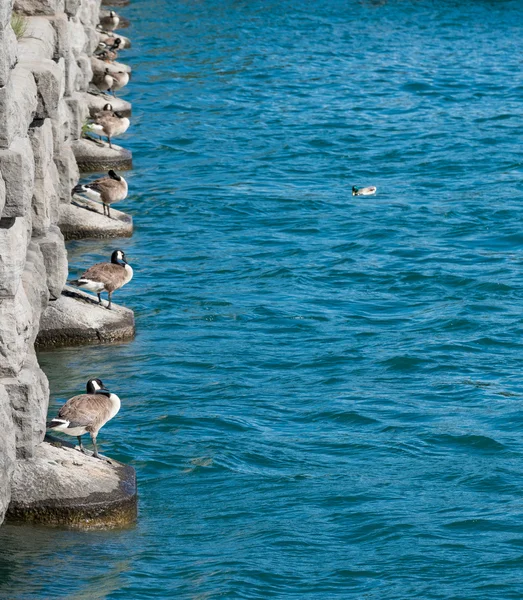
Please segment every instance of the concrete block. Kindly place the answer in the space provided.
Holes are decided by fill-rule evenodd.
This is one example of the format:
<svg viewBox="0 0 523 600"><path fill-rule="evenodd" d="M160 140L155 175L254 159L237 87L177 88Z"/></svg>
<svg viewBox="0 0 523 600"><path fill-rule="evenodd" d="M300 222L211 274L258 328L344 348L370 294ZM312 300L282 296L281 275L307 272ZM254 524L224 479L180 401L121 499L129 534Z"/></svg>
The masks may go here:
<svg viewBox="0 0 523 600"><path fill-rule="evenodd" d="M56 33L49 19L44 17L27 17L27 29L25 35L19 41L19 60L30 60L51 59L55 56L56 38Z"/></svg>
<svg viewBox="0 0 523 600"><path fill-rule="evenodd" d="M3 519L11 498L11 480L15 466L15 446L16 442L14 425L12 419L10 402L4 385L0 384L0 422L2 426L0 430L0 524Z"/></svg>
<svg viewBox="0 0 523 600"><path fill-rule="evenodd" d="M111 208L111 219L103 214L102 204L75 196L74 200L60 206L60 217L59 226L66 240L89 238L108 238L131 237L133 230L133 221L131 216L114 208Z"/></svg>
<svg viewBox="0 0 523 600"><path fill-rule="evenodd" d="M53 160L54 151L53 140L53 131L51 118L34 120L32 126L28 131L28 135L32 146L35 168L35 179L44 178Z"/></svg>
<svg viewBox="0 0 523 600"><path fill-rule="evenodd" d="M64 9L67 15L71 17L75 17L78 13L82 2L82 0L65 0L65 5Z"/></svg>
<svg viewBox="0 0 523 600"><path fill-rule="evenodd" d="M35 180L34 192L32 202L32 236L42 236L49 228L52 221L52 212L56 213L56 208L59 203L59 197L52 180L47 174L44 178L40 178Z"/></svg>
<svg viewBox="0 0 523 600"><path fill-rule="evenodd" d="M71 19L67 21L68 35L68 47L70 48L70 52L77 58L85 52L85 48L88 43L84 26L78 19Z"/></svg>
<svg viewBox="0 0 523 600"><path fill-rule="evenodd" d="M81 138L82 128L87 119L89 114L87 105L81 93L76 93L65 99L69 110L70 135L72 140L78 140Z"/></svg>
<svg viewBox="0 0 523 600"><path fill-rule="evenodd" d="M106 302L100 306L96 297L75 289L66 285L64 290L58 300L49 304L41 320L37 343L38 348L104 343L132 339L135 333L134 314L132 310L113 303L111 311L106 308Z"/></svg>
<svg viewBox="0 0 523 600"><path fill-rule="evenodd" d="M65 88L65 96L69 96L73 95L76 91L76 84L77 78L82 76L78 72L79 68L74 55L71 53L64 58Z"/></svg>
<svg viewBox="0 0 523 600"><path fill-rule="evenodd" d="M60 101L64 94L64 88L65 84L61 67L51 59L42 59L38 60L24 60L20 65L32 72L38 91L38 102L34 117L40 119L44 119L55 115Z"/></svg>
<svg viewBox="0 0 523 600"><path fill-rule="evenodd" d="M128 150L114 143L112 144L112 148L105 142L98 144L88 139L83 139L72 142L73 151L74 151L78 166L81 172L94 172L107 171L111 169L118 171L132 169L132 153Z"/></svg>
<svg viewBox="0 0 523 600"><path fill-rule="evenodd" d="M15 296L0 298L0 377L16 377L22 368L33 332L31 325L33 312L28 299L23 285L19 285Z"/></svg>
<svg viewBox="0 0 523 600"><path fill-rule="evenodd" d="M59 154L55 154L54 159L57 169L59 177L59 182L58 191L60 203L69 205L71 201L71 191L78 181L80 175L76 160L70 143L66 143L60 150Z"/></svg>
<svg viewBox="0 0 523 600"><path fill-rule="evenodd" d="M10 23L4 28L0 28L0 88L7 84L11 70L16 63L17 57L18 44ZM1 1L0 6L3 4Z"/></svg>
<svg viewBox="0 0 523 600"><path fill-rule="evenodd" d="M30 128L29 133L33 151L35 166L35 182L32 203L32 236L40 236L45 234L51 224L56 222L58 218L59 192L61 186L58 172L53 159L54 152L53 147L53 133L51 119L37 121L37 126Z"/></svg>
<svg viewBox="0 0 523 600"><path fill-rule="evenodd" d="M86 40L86 43L84 48L84 52L90 56L93 54L97 47L99 42L99 38L97 30L92 26L85 26L84 28Z"/></svg>
<svg viewBox="0 0 523 600"><path fill-rule="evenodd" d="M14 0L14 11L29 15L53 15L56 13L65 11L64 0Z"/></svg>
<svg viewBox="0 0 523 600"><path fill-rule="evenodd" d="M16 455L18 459L28 459L32 457L37 447L42 441L45 435L45 427L49 395L49 388L47 378L39 366L35 355L32 351L27 357L22 369L17 378L4 379L2 382L10 400L16 440Z"/></svg>
<svg viewBox="0 0 523 600"><path fill-rule="evenodd" d="M55 14L48 19L54 29L56 34L53 60L57 60L62 57L67 57L71 52L71 44L69 24L67 15L64 13L60 14Z"/></svg>
<svg viewBox="0 0 523 600"><path fill-rule="evenodd" d="M29 241L29 237L26 224L22 218L12 218L10 219L0 219L0 297L14 297L18 291L26 261L26 251Z"/></svg>
<svg viewBox="0 0 523 600"><path fill-rule="evenodd" d="M45 442L36 448L34 457L17 463L12 482L12 497L6 516L7 522L26 523L65 527L83 530L90 530L126 527L137 519L137 504L136 475L133 468L113 460L100 460L84 454L68 446L57 447L57 438L52 437L52 444Z"/></svg>
<svg viewBox="0 0 523 600"><path fill-rule="evenodd" d="M13 0L3 0L0 4L0 29L5 29L10 23L13 7Z"/></svg>
<svg viewBox="0 0 523 600"><path fill-rule="evenodd" d="M82 4L79 11L78 16L83 24L94 29L99 21L99 8L100 6L98 2L90 2L87 0L82 0Z"/></svg>
<svg viewBox="0 0 523 600"><path fill-rule="evenodd" d="M64 238L59 228L55 224L51 226L44 236L36 240L38 243L42 252L47 276L46 280L51 300L58 299L66 283L68 275L68 260L64 242Z"/></svg>
<svg viewBox="0 0 523 600"><path fill-rule="evenodd" d="M21 65L17 65L13 70L6 86L0 89L0 113L3 117L0 121L0 147L5 148L9 147L15 138L26 135L28 129L34 117L37 107L37 87L32 73Z"/></svg>
<svg viewBox="0 0 523 600"><path fill-rule="evenodd" d="M75 83L75 89L79 92L86 92L93 77L93 75L90 58L86 55L82 55L77 58L77 73Z"/></svg>
<svg viewBox="0 0 523 600"><path fill-rule="evenodd" d="M63 98L58 105L56 114L51 119L53 134L54 154L56 155L60 153L60 149L70 138L70 115L68 106L65 100Z"/></svg>
<svg viewBox="0 0 523 600"><path fill-rule="evenodd" d="M49 297L46 282L46 271L43 254L37 241L31 240L27 248L26 261L22 275L22 283L31 307L32 313L32 318L30 322L30 346L32 347L37 335L41 316L47 305Z"/></svg>
<svg viewBox="0 0 523 600"><path fill-rule="evenodd" d="M13 217L21 217L29 215L34 186L34 161L32 148L30 140L27 138L18 138L10 145L9 149L0 150L0 172L5 182L6 190L6 202L2 214L2 218Z"/></svg>
<svg viewBox="0 0 523 600"><path fill-rule="evenodd" d="M5 183L0 173L0 220L6 200L6 190Z"/></svg>

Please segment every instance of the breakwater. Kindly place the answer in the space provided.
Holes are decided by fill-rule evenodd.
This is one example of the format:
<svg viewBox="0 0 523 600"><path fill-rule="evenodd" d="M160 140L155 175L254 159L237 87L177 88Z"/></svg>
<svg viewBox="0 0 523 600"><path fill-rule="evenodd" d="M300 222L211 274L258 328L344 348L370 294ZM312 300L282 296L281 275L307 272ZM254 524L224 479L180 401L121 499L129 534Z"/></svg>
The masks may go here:
<svg viewBox="0 0 523 600"><path fill-rule="evenodd" d="M75 532L5 525L0 530L0 564L6 565L0 597L41 600L50 594L61 597L122 599L183 598L445 599L503 600L521 598L519 513L523 442L520 432L521 229L520 58L517 52L523 15L522 2L450 3L443 0L412 2L272 2L134 0L122 11L131 21L132 49L121 56L133 66L133 76L125 98L133 102L132 128L123 145L132 151L137 176L129 179L133 202L118 205L135 213L134 236L118 241L135 267L135 280L120 292L119 301L135 310L138 334L132 343L65 348L37 354L51 386L52 416L63 400L77 392L87 373L108 373L122 391L122 409L99 439L107 453L136 467L140 484L140 517L135 528L117 532ZM85 239L67 244L71 277L109 253L115 242ZM352 198L351 185L377 185L378 193L371 198Z"/></svg>
<svg viewBox="0 0 523 600"><path fill-rule="evenodd" d="M83 295L70 291L62 294L69 273L63 230L66 238L131 235L131 218L117 213L113 225L107 224L97 207L71 202L71 191L80 178L79 164L83 170L100 170L108 167L128 168L132 165L130 153L119 147L107 149L84 138L85 122L104 102L102 97L88 93L97 73L109 67L93 55L103 36L97 27L100 20L100 0L14 0L1 3L0 19L0 422L0 524L11 501L13 481L17 480L18 496L30 493L30 473L37 478L42 474L38 461L47 461L53 447L42 450L49 397L48 380L36 360L35 341L41 347L133 337L134 323L132 312L120 309L98 318L89 317L93 303ZM53 493L57 502L63 494L76 495L71 491L55 486ZM114 102L121 111L130 113L130 104L116 98ZM67 469L76 459L54 456ZM49 477L58 480L65 475L49 473ZM124 64L110 69L129 70Z"/></svg>

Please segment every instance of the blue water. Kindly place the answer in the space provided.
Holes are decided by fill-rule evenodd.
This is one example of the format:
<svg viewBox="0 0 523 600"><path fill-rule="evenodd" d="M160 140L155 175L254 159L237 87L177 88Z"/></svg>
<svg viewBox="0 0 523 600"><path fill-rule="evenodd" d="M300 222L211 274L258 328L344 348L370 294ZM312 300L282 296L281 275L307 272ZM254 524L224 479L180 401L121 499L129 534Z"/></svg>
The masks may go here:
<svg viewBox="0 0 523 600"><path fill-rule="evenodd" d="M137 468L141 509L136 527L123 531L85 533L10 526L0 529L1 599L182 599L248 598L511 600L523 598L523 440L522 383L523 285L522 181L523 3L519 1L304 0L135 0L121 12L131 20L133 48L122 57L134 69L125 97L133 103L133 124L122 143L135 153L129 199L120 207L134 215L136 230L132 240L75 242L68 247L72 275L121 246L135 269L135 280L114 297L137 313L137 338L128 344L61 350L39 356L53 388L50 412L96 375L123 398L122 411L98 436L102 451ZM351 185L377 185L377 196L352 198Z"/></svg>

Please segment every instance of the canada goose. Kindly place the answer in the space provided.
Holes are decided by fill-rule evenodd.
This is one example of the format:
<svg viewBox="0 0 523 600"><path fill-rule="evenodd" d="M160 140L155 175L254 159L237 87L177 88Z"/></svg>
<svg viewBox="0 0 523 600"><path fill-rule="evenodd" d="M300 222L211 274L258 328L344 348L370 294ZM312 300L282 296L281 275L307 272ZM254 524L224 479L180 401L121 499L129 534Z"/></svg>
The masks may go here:
<svg viewBox="0 0 523 600"><path fill-rule="evenodd" d="M104 30L110 32L116 29L120 21L119 17L116 12L111 10L109 14L100 18L100 24Z"/></svg>
<svg viewBox="0 0 523 600"><path fill-rule="evenodd" d="M84 272L79 279L70 281L70 284L82 289L97 293L99 304L102 304L101 295L104 291L108 293L108 298L109 302L107 307L110 311L112 304L112 293L127 284L133 278L133 269L126 261L124 252L121 250L115 250L111 256L111 262L97 263Z"/></svg>
<svg viewBox="0 0 523 600"><path fill-rule="evenodd" d="M111 86L111 90L114 96L116 96L115 92L119 90L128 84L129 80L129 72L121 71L111 73L113 80L113 85Z"/></svg>
<svg viewBox="0 0 523 600"><path fill-rule="evenodd" d="M97 58L106 62L111 62L115 61L118 57L118 52L114 50L106 49L104 49L99 52L96 55Z"/></svg>
<svg viewBox="0 0 523 600"><path fill-rule="evenodd" d="M112 112L112 114L102 114L104 115L94 117L93 122L89 124L89 129L99 135L103 135L107 137L109 143L109 147L112 148L112 144L111 139L112 137L121 135L126 132L130 125L130 120L118 112Z"/></svg>
<svg viewBox="0 0 523 600"><path fill-rule="evenodd" d="M119 397L106 389L100 379L91 379L87 382L86 389L87 393L72 397L63 405L54 419L47 423L47 428L77 437L81 453L85 453L81 436L89 432L95 449L93 456L100 459L96 442L97 434L102 427L117 414L120 409L121 403Z"/></svg>
<svg viewBox="0 0 523 600"><path fill-rule="evenodd" d="M105 115L110 115L114 113L113 108L113 107L110 103L106 103L103 107L102 110L98 111L94 114L94 119L101 117Z"/></svg>
<svg viewBox="0 0 523 600"><path fill-rule="evenodd" d="M104 216L107 210L107 215L110 219L110 204L123 200L127 197L128 191L128 186L126 180L112 170L109 169L108 176L103 177L86 184L79 184L74 187L72 191L73 194L83 194L89 198L103 203Z"/></svg>
<svg viewBox="0 0 523 600"><path fill-rule="evenodd" d="M107 38L103 41L100 41L98 46L94 54L95 56L105 51L115 51L122 48L122 40L119 36L115 38L113 37L111 38Z"/></svg>
<svg viewBox="0 0 523 600"><path fill-rule="evenodd" d="M121 36L117 36L109 34L106 34L106 37L101 39L101 43L105 43L111 49L116 49L115 43L119 45L116 47L120 50L125 49L127 46L128 42L127 38Z"/></svg>
<svg viewBox="0 0 523 600"><path fill-rule="evenodd" d="M375 194L377 189L375 186L371 186L360 188L353 186L352 189L352 194L353 196L357 196L364 195L364 196L371 195Z"/></svg>
<svg viewBox="0 0 523 600"><path fill-rule="evenodd" d="M103 92L111 90L114 83L114 78L107 67L103 73L98 73L93 76L93 82L99 90Z"/></svg>

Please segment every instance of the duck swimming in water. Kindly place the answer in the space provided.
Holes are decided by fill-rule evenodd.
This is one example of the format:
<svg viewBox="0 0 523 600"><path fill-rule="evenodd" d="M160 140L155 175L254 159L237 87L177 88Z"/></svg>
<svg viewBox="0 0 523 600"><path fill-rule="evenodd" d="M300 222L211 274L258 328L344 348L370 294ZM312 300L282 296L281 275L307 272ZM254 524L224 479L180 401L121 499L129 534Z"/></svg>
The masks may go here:
<svg viewBox="0 0 523 600"><path fill-rule="evenodd" d="M371 186L360 188L353 186L352 189L352 195L355 196L362 196L373 195L375 194L377 189L375 186Z"/></svg>

